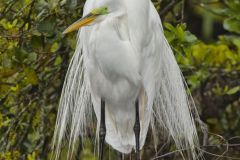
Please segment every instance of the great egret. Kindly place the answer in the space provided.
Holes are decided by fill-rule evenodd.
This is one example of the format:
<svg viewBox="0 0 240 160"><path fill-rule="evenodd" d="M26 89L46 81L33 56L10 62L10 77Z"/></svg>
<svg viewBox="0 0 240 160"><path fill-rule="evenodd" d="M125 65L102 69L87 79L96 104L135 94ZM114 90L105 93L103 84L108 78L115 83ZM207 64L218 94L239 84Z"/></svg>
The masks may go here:
<svg viewBox="0 0 240 160"><path fill-rule="evenodd" d="M74 147L80 136L84 137L86 134L86 128L91 121L92 103L97 120L97 128L99 132L99 159L103 160L103 146L105 141L115 149L123 153L130 153L134 148L136 151L137 159L140 160L139 151L144 145L149 126L152 127L153 134L158 138L159 128L164 132L171 136L178 148L189 148L188 155L190 159L197 159L197 154L195 147L199 145L197 133L193 118L190 109L195 110L194 104L185 91L185 82L169 45L164 36L162 25L158 14L150 0L87 0L84 7L83 18L74 23L64 31L64 34L79 29L77 48L69 66L61 96L57 120L54 137L54 149L58 158L62 144L66 136L69 138L69 157L73 153Z"/></svg>

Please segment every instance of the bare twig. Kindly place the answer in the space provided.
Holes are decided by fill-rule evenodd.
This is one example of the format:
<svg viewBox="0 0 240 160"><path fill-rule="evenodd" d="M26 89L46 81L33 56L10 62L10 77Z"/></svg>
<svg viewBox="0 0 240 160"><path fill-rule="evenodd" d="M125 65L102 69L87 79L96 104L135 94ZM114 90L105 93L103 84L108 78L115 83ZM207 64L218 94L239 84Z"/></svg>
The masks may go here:
<svg viewBox="0 0 240 160"><path fill-rule="evenodd" d="M219 157L216 159L221 158L228 158L234 160L240 160L240 158L236 157L224 156L223 154L221 155L215 154L202 149L201 148L209 147L219 147L219 145L208 145L204 146L199 146L202 147L198 149L200 150L200 151L212 156ZM160 156L158 156L154 158L150 159L153 160L158 160L164 157L167 157L176 153L180 153L181 152L190 149L188 148L184 149L180 149L170 152L167 153ZM219 144L224 146L233 147L240 146L240 142L239 144Z"/></svg>
<svg viewBox="0 0 240 160"><path fill-rule="evenodd" d="M220 159L221 158L228 158L234 160L240 160L240 158L236 157L225 156L225 154L229 151L229 147L240 147L240 143L229 143L228 141L235 139L240 139L240 136L230 137L232 138L226 139L222 136L214 133L209 132L209 134L216 136L220 139L221 139L226 143L221 144L209 145L201 145L200 148L198 148L199 151L206 154L216 157L216 160ZM152 160L158 160L165 157L168 157L177 153L182 153L180 152L188 150L191 148L186 148L184 149L180 149L173 151L167 153L156 157L151 159ZM216 148L222 147L226 147L226 148L222 154L221 155L213 153L206 151L207 147L208 148L210 147L218 147Z"/></svg>
<svg viewBox="0 0 240 160"><path fill-rule="evenodd" d="M179 0L172 0L166 7L161 10L160 9L159 15L161 16L165 16L177 3L181 1Z"/></svg>

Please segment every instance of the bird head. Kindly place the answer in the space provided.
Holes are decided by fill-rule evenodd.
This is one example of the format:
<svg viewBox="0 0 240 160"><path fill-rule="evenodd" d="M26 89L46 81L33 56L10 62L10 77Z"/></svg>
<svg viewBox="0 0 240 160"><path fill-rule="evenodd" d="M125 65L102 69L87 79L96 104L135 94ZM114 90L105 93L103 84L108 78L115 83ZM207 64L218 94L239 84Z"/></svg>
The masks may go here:
<svg viewBox="0 0 240 160"><path fill-rule="evenodd" d="M63 33L64 34L66 34L79 29L80 28L84 26L92 24L92 23L97 20L96 19L104 15L106 15L110 12L109 11L107 6L101 6L103 7L99 7L94 9L88 14L82 18L75 22L66 29Z"/></svg>

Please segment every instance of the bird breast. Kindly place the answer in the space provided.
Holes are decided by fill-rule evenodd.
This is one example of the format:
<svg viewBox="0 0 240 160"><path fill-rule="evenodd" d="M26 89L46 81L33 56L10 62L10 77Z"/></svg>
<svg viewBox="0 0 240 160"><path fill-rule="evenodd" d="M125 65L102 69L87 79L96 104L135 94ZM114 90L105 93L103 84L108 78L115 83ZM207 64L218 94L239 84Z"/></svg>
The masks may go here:
<svg viewBox="0 0 240 160"><path fill-rule="evenodd" d="M136 93L140 86L139 63L139 59L138 55L132 46L129 40L127 27L124 22L124 19L114 17L116 18L107 18L103 21L90 27L88 33L89 40L87 44L88 46L87 64L87 68L92 89L98 94L102 97L108 98L114 101L119 101L127 100L131 97L135 97Z"/></svg>

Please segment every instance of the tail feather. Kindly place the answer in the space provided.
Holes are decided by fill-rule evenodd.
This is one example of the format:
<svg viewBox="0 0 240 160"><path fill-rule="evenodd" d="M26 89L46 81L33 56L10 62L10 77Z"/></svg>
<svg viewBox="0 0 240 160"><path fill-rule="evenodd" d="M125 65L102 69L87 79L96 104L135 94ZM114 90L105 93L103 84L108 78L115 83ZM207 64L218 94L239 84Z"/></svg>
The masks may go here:
<svg viewBox="0 0 240 160"><path fill-rule="evenodd" d="M199 142L196 128L191 110L197 110L192 100L192 98L187 95L186 90L185 81L175 59L171 49L166 39L163 38L160 48L161 48L160 57L161 57L160 68L158 84L159 88L156 92L153 108L153 115L151 121L151 125L153 130L157 131L156 127L162 127L166 133L170 135L174 141L178 149L187 149L187 154L189 159L198 159L197 153L195 148L199 146Z"/></svg>
<svg viewBox="0 0 240 160"><path fill-rule="evenodd" d="M63 146L63 141L70 139L69 142L69 148L68 159L71 159L74 152L74 148L75 144L80 136L85 137L87 130L87 126L90 126L89 123L92 122L92 105L89 86L89 82L85 72L84 61L83 62L84 56L82 53L82 44L78 38L78 43L77 48L71 60L65 79L60 100L59 107L53 140L53 144L52 148L54 152L52 159L58 159L60 155L61 150ZM70 131L66 130L69 129ZM81 32L78 33L81 34ZM67 133L70 132L70 134Z"/></svg>

